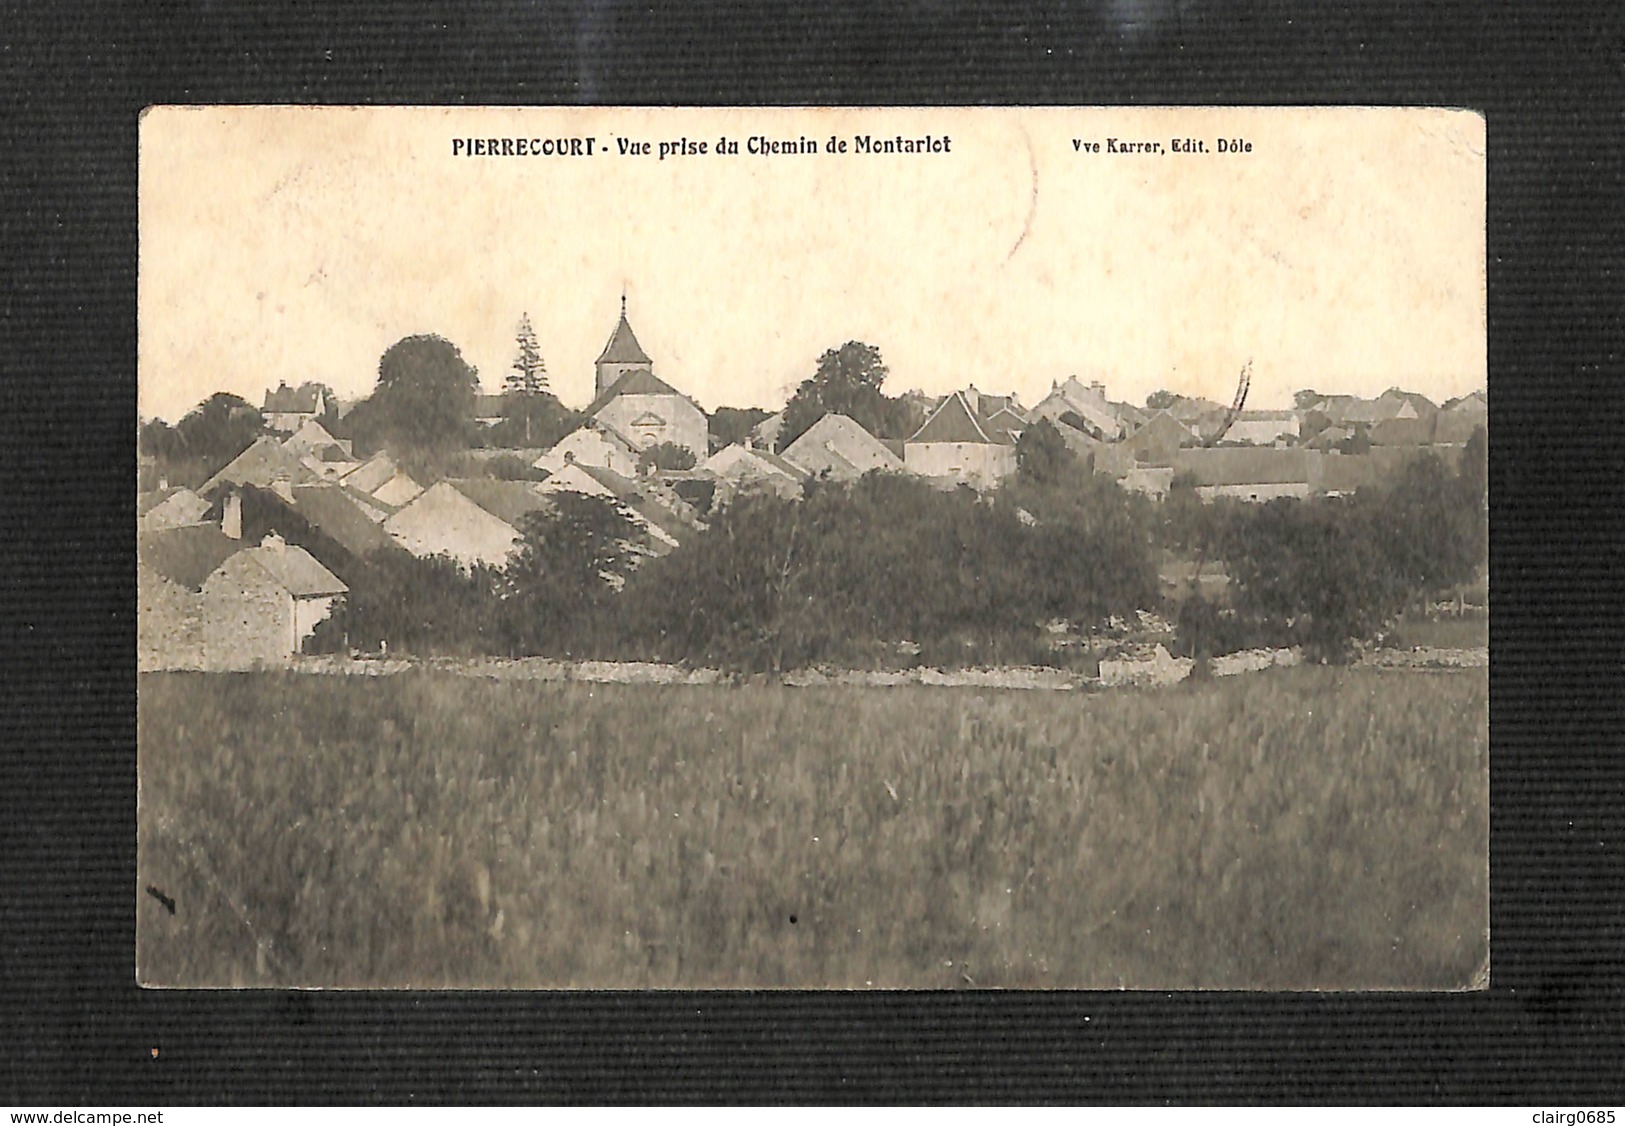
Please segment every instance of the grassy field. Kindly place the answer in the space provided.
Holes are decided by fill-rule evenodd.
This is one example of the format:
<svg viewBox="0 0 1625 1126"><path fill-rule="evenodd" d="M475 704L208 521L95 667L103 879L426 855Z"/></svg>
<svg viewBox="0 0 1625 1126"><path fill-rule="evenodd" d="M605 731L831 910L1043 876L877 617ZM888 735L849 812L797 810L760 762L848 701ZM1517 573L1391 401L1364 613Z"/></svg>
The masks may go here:
<svg viewBox="0 0 1625 1126"><path fill-rule="evenodd" d="M1162 692L1057 693L928 688L675 687L492 682L437 672L374 678L280 674L147 674L140 679L140 882L175 902L138 892L138 971L147 984L218 985L725 987L1467 987L1487 960L1487 676L1483 670L1437 673L1302 668L1186 685Z"/></svg>

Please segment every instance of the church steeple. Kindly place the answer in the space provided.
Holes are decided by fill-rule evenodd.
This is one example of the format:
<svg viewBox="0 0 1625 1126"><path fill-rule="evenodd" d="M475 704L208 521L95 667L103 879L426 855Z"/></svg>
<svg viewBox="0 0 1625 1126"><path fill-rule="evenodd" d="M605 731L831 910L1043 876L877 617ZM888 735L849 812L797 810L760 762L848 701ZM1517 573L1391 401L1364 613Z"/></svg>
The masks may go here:
<svg viewBox="0 0 1625 1126"><path fill-rule="evenodd" d="M652 374L652 360L641 347L627 319L626 296L623 288L620 316L617 324L596 363L595 399L628 372L641 369Z"/></svg>

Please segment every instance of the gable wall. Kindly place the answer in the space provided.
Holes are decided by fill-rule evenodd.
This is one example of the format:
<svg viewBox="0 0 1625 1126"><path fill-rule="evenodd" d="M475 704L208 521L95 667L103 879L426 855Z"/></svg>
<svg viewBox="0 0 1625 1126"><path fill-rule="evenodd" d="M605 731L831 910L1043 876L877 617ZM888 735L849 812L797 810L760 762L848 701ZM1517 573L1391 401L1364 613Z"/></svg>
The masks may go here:
<svg viewBox="0 0 1625 1126"><path fill-rule="evenodd" d="M668 442L684 447L694 454L697 461L704 460L708 453L708 426L705 414L682 396L629 394L616 397L599 410L596 417L636 442L652 445ZM648 413L660 418L665 425L653 432L634 426L634 422Z"/></svg>
<svg viewBox="0 0 1625 1126"><path fill-rule="evenodd" d="M922 476L951 478L975 484L991 484L1014 472L1016 465L1016 453L1013 446L988 443L912 443L905 445L905 469Z"/></svg>

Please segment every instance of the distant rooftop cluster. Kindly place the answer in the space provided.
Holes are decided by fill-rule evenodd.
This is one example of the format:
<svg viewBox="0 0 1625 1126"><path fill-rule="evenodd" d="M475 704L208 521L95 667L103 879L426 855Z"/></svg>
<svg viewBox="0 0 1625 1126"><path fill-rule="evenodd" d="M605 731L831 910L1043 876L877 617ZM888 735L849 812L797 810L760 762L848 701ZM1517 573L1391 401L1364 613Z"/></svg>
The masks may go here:
<svg viewBox="0 0 1625 1126"><path fill-rule="evenodd" d="M1203 498L1232 497L1255 501L1349 492L1383 478L1423 451L1460 449L1487 421L1487 396L1480 391L1439 405L1396 387L1374 398L1304 392L1291 410L1251 410L1162 392L1155 408L1114 400L1102 380L1058 379L1037 403L970 385L940 397L914 396L921 421L906 438L881 438L847 415L829 412L776 452L783 412L763 419L738 442L714 444L706 411L664 377L633 331L623 300L619 316L594 367L594 395L577 427L547 448L471 451L475 471L419 481L387 450L363 456L330 429L349 409L319 382L268 389L261 407L265 433L195 489L145 480L138 501L143 663L156 666L234 667L286 660L350 590L343 576L378 549L449 558L465 567L506 565L520 547L524 519L563 491L608 498L644 530L650 554L672 551L742 492L765 489L793 498L812 477L844 481L874 472L911 474L948 487L990 488L1016 472L1022 435L1047 424L1080 463L1131 490L1161 497L1183 475ZM506 395L481 395L476 419L489 426L502 418ZM522 468L522 479L504 479L479 469L503 461ZM650 455L661 450L683 453L684 469L662 464Z"/></svg>

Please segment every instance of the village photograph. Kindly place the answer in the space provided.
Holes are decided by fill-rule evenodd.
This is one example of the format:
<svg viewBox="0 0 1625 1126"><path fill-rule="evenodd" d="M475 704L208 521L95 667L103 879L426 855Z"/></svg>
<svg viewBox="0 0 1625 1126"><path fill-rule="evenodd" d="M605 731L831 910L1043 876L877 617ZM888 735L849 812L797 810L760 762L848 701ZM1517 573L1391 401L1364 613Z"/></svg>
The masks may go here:
<svg viewBox="0 0 1625 1126"><path fill-rule="evenodd" d="M136 500L138 724L137 980L154 988L1462 990L1488 987L1488 539L1484 121L1470 112L1415 109L574 109L154 107L142 115Z"/></svg>

